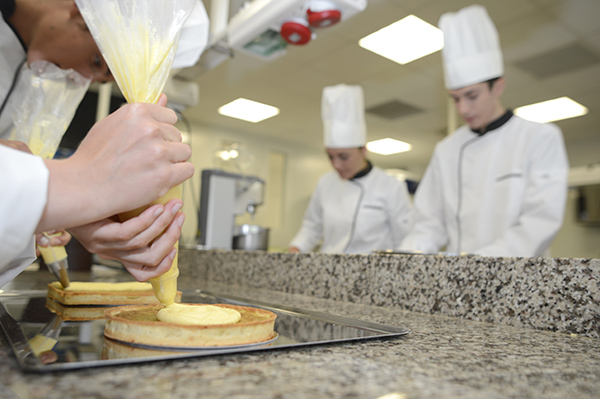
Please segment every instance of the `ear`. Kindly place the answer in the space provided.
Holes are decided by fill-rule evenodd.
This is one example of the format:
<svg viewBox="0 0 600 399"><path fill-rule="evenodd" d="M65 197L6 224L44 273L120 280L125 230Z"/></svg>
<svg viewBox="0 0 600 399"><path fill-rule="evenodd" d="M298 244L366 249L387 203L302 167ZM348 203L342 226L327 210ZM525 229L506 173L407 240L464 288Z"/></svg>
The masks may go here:
<svg viewBox="0 0 600 399"><path fill-rule="evenodd" d="M69 6L69 18L74 21L77 25L87 30L87 26L75 2L76 1L72 1Z"/></svg>
<svg viewBox="0 0 600 399"><path fill-rule="evenodd" d="M75 1L72 1L69 6L69 16L70 18L81 17L81 15Z"/></svg>
<svg viewBox="0 0 600 399"><path fill-rule="evenodd" d="M494 83L492 89L495 98L498 100L503 93L505 89L506 83L504 78L500 77Z"/></svg>
<svg viewBox="0 0 600 399"><path fill-rule="evenodd" d="M359 148L361 154L363 158L366 158L367 152L367 150L366 146L363 146Z"/></svg>

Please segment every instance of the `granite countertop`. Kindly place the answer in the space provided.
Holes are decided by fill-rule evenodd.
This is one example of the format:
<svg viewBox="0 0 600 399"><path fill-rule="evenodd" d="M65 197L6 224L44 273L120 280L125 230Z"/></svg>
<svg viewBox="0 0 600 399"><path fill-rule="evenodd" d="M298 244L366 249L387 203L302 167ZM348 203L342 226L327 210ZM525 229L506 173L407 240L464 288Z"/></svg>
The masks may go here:
<svg viewBox="0 0 600 399"><path fill-rule="evenodd" d="M597 338L413 312L392 307L361 304L269 290L222 284L211 281L200 287L218 293L282 304L396 326L409 328L412 332L405 337L251 353L223 355L183 360L45 374L26 374L19 371L13 358L4 348L0 349L0 398L145 398L192 398L203 397L220 398L382 398L388 399L437 398L600 398L600 342Z"/></svg>

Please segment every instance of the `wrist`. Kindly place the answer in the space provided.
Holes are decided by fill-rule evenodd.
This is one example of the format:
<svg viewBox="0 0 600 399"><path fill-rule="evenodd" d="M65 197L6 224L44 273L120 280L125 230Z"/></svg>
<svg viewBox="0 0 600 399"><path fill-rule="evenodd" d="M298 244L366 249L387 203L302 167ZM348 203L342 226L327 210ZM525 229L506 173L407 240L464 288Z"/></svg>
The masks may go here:
<svg viewBox="0 0 600 399"><path fill-rule="evenodd" d="M44 160L49 173L47 199L45 208L41 219L38 225L38 232L46 231L52 229L63 229L87 223L96 219L99 210L96 204L93 203L90 193L79 174L76 167L67 160Z"/></svg>

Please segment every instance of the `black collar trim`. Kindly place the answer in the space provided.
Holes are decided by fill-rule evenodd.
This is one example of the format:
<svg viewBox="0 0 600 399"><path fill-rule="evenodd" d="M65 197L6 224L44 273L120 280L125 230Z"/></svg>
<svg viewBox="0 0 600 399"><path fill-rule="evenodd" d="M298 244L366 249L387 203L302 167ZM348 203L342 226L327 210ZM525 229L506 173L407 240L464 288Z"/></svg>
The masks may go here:
<svg viewBox="0 0 600 399"><path fill-rule="evenodd" d="M5 0L1 2L0 3L0 12L1 12L4 19L6 20L11 16L12 16L15 11L16 7L16 1L14 0Z"/></svg>
<svg viewBox="0 0 600 399"><path fill-rule="evenodd" d="M471 129L471 131L481 136L488 132L499 128L509 121L513 115L513 113L511 110L507 110L504 114L497 119L493 121L485 127L481 129Z"/></svg>
<svg viewBox="0 0 600 399"><path fill-rule="evenodd" d="M352 180L366 176L373 168L373 167L370 161L367 160L367 166L352 177L350 180Z"/></svg>

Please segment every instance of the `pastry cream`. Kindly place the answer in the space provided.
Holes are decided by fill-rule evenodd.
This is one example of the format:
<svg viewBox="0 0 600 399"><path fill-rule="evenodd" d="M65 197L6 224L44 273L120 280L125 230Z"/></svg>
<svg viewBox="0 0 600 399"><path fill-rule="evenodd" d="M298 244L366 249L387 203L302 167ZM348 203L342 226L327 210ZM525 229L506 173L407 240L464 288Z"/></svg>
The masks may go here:
<svg viewBox="0 0 600 399"><path fill-rule="evenodd" d="M49 263L54 263L66 258L67 258L67 254L64 246L51 246L43 247L38 245L37 247L47 265Z"/></svg>
<svg viewBox="0 0 600 399"><path fill-rule="evenodd" d="M147 283L133 282L110 283L98 282L71 282L67 288L64 288L64 291L79 291L102 292L125 291L146 291L150 289L151 285Z"/></svg>
<svg viewBox="0 0 600 399"><path fill-rule="evenodd" d="M140 102L147 103L157 103L169 75L174 57L176 45L170 31L161 32L148 21L148 15L144 13L125 14L119 2L107 2L103 5L105 16L87 15L94 23L92 32L96 41L100 41L99 46L115 80L122 92L128 103Z"/></svg>
<svg viewBox="0 0 600 399"><path fill-rule="evenodd" d="M241 317L237 322L231 323L207 325L190 325L162 321L158 319L158 312L166 309L162 304L150 305L142 305L115 307L105 312L106 322L103 335L108 338L123 342L156 346L166 346L182 348L216 346L243 345L264 342L274 337L274 326L277 314L263 309L236 305L220 304L209 305L187 303L188 307L216 307L233 309L240 313Z"/></svg>
<svg viewBox="0 0 600 399"><path fill-rule="evenodd" d="M29 345L31 346L33 353L37 356L42 353L48 351L52 350L52 349L58 341L55 339L51 338L38 334L29 340Z"/></svg>
<svg viewBox="0 0 600 399"><path fill-rule="evenodd" d="M209 305L199 306L180 304L172 304L161 310L156 314L159 321L182 325L217 325L237 323L241 318L241 314L237 310Z"/></svg>
<svg viewBox="0 0 600 399"><path fill-rule="evenodd" d="M117 2L105 2L102 15L89 14L84 7L83 14L116 82L128 103L140 102L157 104L169 75L173 61L177 44L176 26L163 26L150 23L147 13L141 12L127 14L128 8ZM177 293L177 277L179 273L176 256L170 270L159 277L150 279L157 299L166 306L173 304ZM165 195L147 206L119 215L122 221L138 215L150 206L157 203L166 204L169 200L182 197L181 185L173 188ZM168 16L162 16L167 17L166 21L176 21Z"/></svg>
<svg viewBox="0 0 600 399"><path fill-rule="evenodd" d="M149 280L152 285L156 298L166 306L173 304L177 293L177 278L179 274L178 265L178 258L177 254L173 261L171 268L164 274L158 277L152 278ZM119 218L124 221L139 215L148 207L155 204L165 204L172 199L181 199L182 195L182 185L179 185L169 190L166 194L148 205L125 213L119 214ZM178 241L174 246L178 250Z"/></svg>

